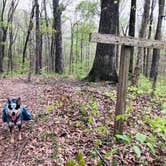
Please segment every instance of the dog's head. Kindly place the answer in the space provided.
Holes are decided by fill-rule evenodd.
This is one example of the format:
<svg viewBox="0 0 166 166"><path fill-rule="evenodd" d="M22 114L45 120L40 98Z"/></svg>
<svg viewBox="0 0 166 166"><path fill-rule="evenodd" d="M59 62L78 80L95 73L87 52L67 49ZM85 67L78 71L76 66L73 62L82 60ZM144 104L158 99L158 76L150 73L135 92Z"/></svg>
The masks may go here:
<svg viewBox="0 0 166 166"><path fill-rule="evenodd" d="M14 122L17 118L18 113L20 112L21 98L20 97L18 98L9 98L8 101L8 113L11 117Z"/></svg>

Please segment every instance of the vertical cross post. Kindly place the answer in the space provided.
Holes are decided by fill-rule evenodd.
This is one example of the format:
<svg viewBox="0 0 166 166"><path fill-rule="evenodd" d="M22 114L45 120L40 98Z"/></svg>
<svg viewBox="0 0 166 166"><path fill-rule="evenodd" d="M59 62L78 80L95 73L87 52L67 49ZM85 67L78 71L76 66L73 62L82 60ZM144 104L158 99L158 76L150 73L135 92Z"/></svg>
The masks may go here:
<svg viewBox="0 0 166 166"><path fill-rule="evenodd" d="M123 132L123 125L126 106L126 95L128 84L128 75L129 65L130 49L131 47L123 45L121 49L120 63L119 76L119 80L117 90L117 96L116 109L115 113L114 128L114 134L118 134L116 133L122 134Z"/></svg>

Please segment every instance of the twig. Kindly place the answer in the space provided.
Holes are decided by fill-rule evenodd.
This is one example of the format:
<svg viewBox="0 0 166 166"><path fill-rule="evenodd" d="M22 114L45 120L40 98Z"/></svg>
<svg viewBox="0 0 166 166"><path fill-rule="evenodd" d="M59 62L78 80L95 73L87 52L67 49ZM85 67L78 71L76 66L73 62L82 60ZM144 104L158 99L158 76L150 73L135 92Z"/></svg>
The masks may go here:
<svg viewBox="0 0 166 166"><path fill-rule="evenodd" d="M97 154L100 158L103 163L104 166L110 166L110 165L104 158L96 148L95 150Z"/></svg>
<svg viewBox="0 0 166 166"><path fill-rule="evenodd" d="M28 138L27 140L25 140L19 149L20 149L17 154L16 156L16 160L20 160L21 155L24 149L28 142Z"/></svg>

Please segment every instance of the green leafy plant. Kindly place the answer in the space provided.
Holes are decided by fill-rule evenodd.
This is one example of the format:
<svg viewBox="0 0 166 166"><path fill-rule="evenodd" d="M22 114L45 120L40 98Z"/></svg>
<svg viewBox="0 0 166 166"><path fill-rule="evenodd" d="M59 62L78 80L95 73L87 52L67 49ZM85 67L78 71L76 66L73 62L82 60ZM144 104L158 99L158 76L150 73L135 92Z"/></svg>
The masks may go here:
<svg viewBox="0 0 166 166"><path fill-rule="evenodd" d="M141 141L139 142L144 143L146 140L146 136L140 133L137 133L136 136L136 140Z"/></svg>
<svg viewBox="0 0 166 166"><path fill-rule="evenodd" d="M97 163L97 164L94 165L96 166L102 166L103 164L102 160L98 160Z"/></svg>
<svg viewBox="0 0 166 166"><path fill-rule="evenodd" d="M85 162L83 158L83 153L82 152L78 152L76 156L76 160L72 159L70 159L66 162L66 166L85 166Z"/></svg>
<svg viewBox="0 0 166 166"><path fill-rule="evenodd" d="M115 137L118 139L128 143L132 142L131 141L130 137L127 135L121 135L117 134Z"/></svg>
<svg viewBox="0 0 166 166"><path fill-rule="evenodd" d="M77 163L78 161L79 166L85 166L85 162L83 158L83 153L82 152L78 152L77 156L76 157Z"/></svg>
<svg viewBox="0 0 166 166"><path fill-rule="evenodd" d="M134 86L130 86L129 88L128 86L128 91L132 93L137 95L138 94L142 94L143 92L136 87Z"/></svg>
<svg viewBox="0 0 166 166"><path fill-rule="evenodd" d="M161 106L161 110L162 108L161 113L166 114L166 102L164 102Z"/></svg>
<svg viewBox="0 0 166 166"><path fill-rule="evenodd" d="M102 144L102 141L100 139L96 139L95 141L95 145L98 146Z"/></svg>
<svg viewBox="0 0 166 166"><path fill-rule="evenodd" d="M148 122L154 130L154 132L164 139L166 134L166 126L165 128L166 124L166 117L160 117L156 115L153 119L150 119L149 117Z"/></svg>
<svg viewBox="0 0 166 166"><path fill-rule="evenodd" d="M54 105L52 104L53 105L49 105L48 104L47 109L49 112L53 110L54 109Z"/></svg>
<svg viewBox="0 0 166 166"><path fill-rule="evenodd" d="M133 149L139 159L141 156L141 152L140 148L136 145L135 146L134 144Z"/></svg>
<svg viewBox="0 0 166 166"><path fill-rule="evenodd" d="M72 159L70 159L66 162L66 166L76 166L76 162Z"/></svg>
<svg viewBox="0 0 166 166"><path fill-rule="evenodd" d="M137 133L135 137L136 137L136 140L143 144L143 143L147 145L152 153L154 154L155 152L154 146L155 144L155 138L152 134L148 136L144 135L140 133Z"/></svg>
<svg viewBox="0 0 166 166"><path fill-rule="evenodd" d="M112 149L106 152L104 156L107 157L111 156L115 153L117 152L118 148L117 146Z"/></svg>
<svg viewBox="0 0 166 166"><path fill-rule="evenodd" d="M149 142L147 142L147 145L152 153L154 154L155 153L154 144L153 144Z"/></svg>

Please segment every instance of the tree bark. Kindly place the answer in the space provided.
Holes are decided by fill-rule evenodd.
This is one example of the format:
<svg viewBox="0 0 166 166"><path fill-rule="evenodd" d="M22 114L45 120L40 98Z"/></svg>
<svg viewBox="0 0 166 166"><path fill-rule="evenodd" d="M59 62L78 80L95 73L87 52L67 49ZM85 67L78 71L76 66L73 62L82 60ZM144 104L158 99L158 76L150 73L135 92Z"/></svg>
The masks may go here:
<svg viewBox="0 0 166 166"><path fill-rule="evenodd" d="M11 26L9 29L9 41L8 56L8 72L9 70L12 71L13 69L13 49L12 47L16 38L17 34L17 31L14 38L13 29L13 19L15 10L17 5L18 5L18 0L17 2L13 0L11 4L10 11L11 11L10 14L10 19L8 19L9 22Z"/></svg>
<svg viewBox="0 0 166 166"><path fill-rule="evenodd" d="M150 8L150 4L151 0L146 0L144 4L144 11L142 19L141 28L139 34L139 38L145 38L146 36L147 27L149 22L149 16ZM137 57L136 64L133 77L132 80L132 85L137 86L138 84L138 82L139 76L142 70L142 64L143 48L138 48Z"/></svg>
<svg viewBox="0 0 166 166"><path fill-rule="evenodd" d="M4 52L4 41L5 37L4 39L5 33L5 27L3 26L1 27L0 28L0 73L3 72L3 66ZM1 16L0 17L0 21L3 22L4 20L5 7L6 7L7 0L3 0L2 5L3 3L2 7Z"/></svg>
<svg viewBox="0 0 166 166"><path fill-rule="evenodd" d="M151 10L150 19L149 27L148 38L149 40L151 38L152 32L153 18L153 14L156 3L156 0L152 0ZM149 74L149 69L148 71L149 67L149 60L151 52L151 50L149 47L147 50L146 62L145 67L145 73L144 73L147 78Z"/></svg>
<svg viewBox="0 0 166 166"><path fill-rule="evenodd" d="M150 78L153 79L153 82L155 82L153 86L154 91L156 86L156 82L155 80L157 80L158 70L159 63L160 57L160 50L158 49L153 49L152 65L151 66ZM158 21L156 30L155 39L156 40L161 40L162 37L161 36L162 23L164 14L164 10L165 0L159 0L159 8Z"/></svg>
<svg viewBox="0 0 166 166"><path fill-rule="evenodd" d="M33 71L33 44L31 34L29 37L29 67L28 78L28 82L32 81L31 80L31 76Z"/></svg>
<svg viewBox="0 0 166 166"><path fill-rule="evenodd" d="M33 20L35 7L35 3L32 7L31 14L30 15L30 19L29 23L28 30L25 42L23 50L23 57L22 62L24 66L26 54L26 50L27 46L31 31L32 31L33 25Z"/></svg>
<svg viewBox="0 0 166 166"><path fill-rule="evenodd" d="M48 17L46 5L46 0L43 0L44 12L45 19L47 31L46 35L46 39L47 43L46 42L47 48L46 63L47 67L47 71L51 71L53 68L51 61L51 49L50 38L49 33L48 29L49 31L49 26Z"/></svg>
<svg viewBox="0 0 166 166"><path fill-rule="evenodd" d="M69 64L69 73L72 74L73 72L73 52L74 38L74 24L73 26L71 22L71 37L70 50Z"/></svg>
<svg viewBox="0 0 166 166"><path fill-rule="evenodd" d="M116 68L115 48L115 46L110 44L102 44L98 43L97 46L96 53L94 61L93 66L87 77L85 78L86 80L95 82L100 81L111 81L115 83L119 82L118 81L118 78ZM118 30L117 28L118 24L119 16L118 12L119 10L119 1L116 1L116 4L114 0L101 0L101 11L99 29L99 33L116 34L117 34Z"/></svg>
<svg viewBox="0 0 166 166"><path fill-rule="evenodd" d="M5 54L5 45L7 37L7 33L8 31L9 25L4 25L6 26L2 26L0 30L0 72L3 72L3 61ZM18 4L19 0L12 0L10 4L10 7L7 14L7 22L11 22L12 19L16 8ZM7 0L3 0L2 5L3 3L2 8L2 9L0 21L3 22L4 20L5 9L7 2Z"/></svg>
<svg viewBox="0 0 166 166"><path fill-rule="evenodd" d="M81 69L82 71L83 65L83 33L81 33L80 46L80 57Z"/></svg>
<svg viewBox="0 0 166 166"><path fill-rule="evenodd" d="M54 44L55 50L55 72L61 74L63 71L63 64L62 47L62 39L61 24L61 20L62 10L59 4L59 0L53 0L53 18L54 16L53 25L53 29L56 31L52 34L54 35L55 45Z"/></svg>
<svg viewBox="0 0 166 166"><path fill-rule="evenodd" d="M136 16L136 2L138 1L134 0L131 0L131 8L130 13L129 28L129 36L130 36L134 37L135 35L135 30ZM134 47L131 47L130 54L130 59L129 68L129 72L132 76L133 72L133 68L134 56Z"/></svg>
<svg viewBox="0 0 166 166"><path fill-rule="evenodd" d="M41 42L40 33L39 16L39 5L38 0L35 0L36 12L35 16L36 14L36 59L35 63L36 61L35 72L36 74L40 74L41 71L40 71L42 67L40 61L41 61L40 46Z"/></svg>

